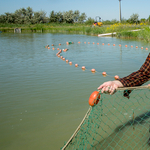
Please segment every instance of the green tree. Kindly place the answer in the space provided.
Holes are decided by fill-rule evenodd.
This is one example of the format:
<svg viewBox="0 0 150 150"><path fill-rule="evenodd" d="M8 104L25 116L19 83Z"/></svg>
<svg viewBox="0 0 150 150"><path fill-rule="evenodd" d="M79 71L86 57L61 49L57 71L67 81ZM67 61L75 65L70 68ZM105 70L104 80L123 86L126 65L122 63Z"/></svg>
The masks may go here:
<svg viewBox="0 0 150 150"><path fill-rule="evenodd" d="M78 22L78 21L80 14L79 10L75 10L77 11L74 11L73 18L74 22Z"/></svg>
<svg viewBox="0 0 150 150"><path fill-rule="evenodd" d="M93 24L95 20L93 18L89 17L86 21L85 24L92 25Z"/></svg>
<svg viewBox="0 0 150 150"><path fill-rule="evenodd" d="M56 20L56 15L54 11L53 10L50 14L50 22L56 22L57 18Z"/></svg>
<svg viewBox="0 0 150 150"><path fill-rule="evenodd" d="M85 13L82 13L79 18L79 20L78 18L79 22L82 22L80 23L84 22L85 19L86 21L86 17L87 17Z"/></svg>
<svg viewBox="0 0 150 150"><path fill-rule="evenodd" d="M135 24L139 23L139 18L138 20L139 16L138 14L134 14L132 15L131 15L128 21L130 23L137 23Z"/></svg>
<svg viewBox="0 0 150 150"><path fill-rule="evenodd" d="M69 10L67 13L67 11L63 13L64 19L65 22L68 23L73 23L74 21L73 14L74 14L72 10Z"/></svg>

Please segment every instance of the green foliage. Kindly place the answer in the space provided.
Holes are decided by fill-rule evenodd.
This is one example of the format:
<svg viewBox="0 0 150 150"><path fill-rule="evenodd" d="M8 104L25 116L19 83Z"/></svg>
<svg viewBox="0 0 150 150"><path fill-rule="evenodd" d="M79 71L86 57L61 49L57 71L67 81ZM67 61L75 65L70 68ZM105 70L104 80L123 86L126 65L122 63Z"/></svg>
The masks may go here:
<svg viewBox="0 0 150 150"><path fill-rule="evenodd" d="M139 16L138 14L134 14L132 15L131 15L128 21L130 23L137 23L135 24L139 23L139 18L138 20Z"/></svg>
<svg viewBox="0 0 150 150"><path fill-rule="evenodd" d="M94 18L93 20L90 16L86 21L85 24L88 25L92 25L94 22Z"/></svg>

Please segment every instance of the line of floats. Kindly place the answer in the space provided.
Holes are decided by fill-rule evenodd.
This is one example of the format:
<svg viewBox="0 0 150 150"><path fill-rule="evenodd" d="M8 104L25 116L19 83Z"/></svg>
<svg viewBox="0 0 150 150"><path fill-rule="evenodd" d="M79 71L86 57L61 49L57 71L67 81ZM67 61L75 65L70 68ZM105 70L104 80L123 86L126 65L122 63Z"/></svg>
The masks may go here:
<svg viewBox="0 0 150 150"><path fill-rule="evenodd" d="M57 50L59 50L56 54L57 57L60 57L64 62L65 60L67 64L68 62L71 66L72 64L72 62L67 59L66 60L63 56L59 55L63 52L61 51L66 52L69 50L67 48L63 49L57 48ZM107 75L107 73L106 72L102 72L102 74L105 78ZM66 42L66 45L74 44L74 42ZM92 73L99 72L94 69L94 68L92 69L91 70ZM118 80L116 79L119 79L119 77L120 76L116 75L115 74L114 79ZM86 68L87 67L83 66L81 67L84 72L86 69ZM54 45L55 44L50 45L52 46L52 50L55 50ZM45 48L50 49L50 46L48 45L46 46L45 47ZM75 63L75 67L78 67L80 65L76 64ZM80 41L79 40L78 44L82 43ZM146 50L148 50L147 46L145 49ZM116 44L113 44L113 46L116 46ZM128 47L128 45L125 45L125 47ZM131 45L131 48L133 48L133 45ZM59 43L59 47L61 44L62 43ZM108 43L108 47L110 44L111 43ZM120 47L123 45L119 44ZM142 46L141 49L144 49ZM95 44L94 42L91 44ZM100 44L98 43L96 44L98 45ZM83 43L86 44L86 42ZM87 43L90 44L90 42ZM104 43L101 44L104 45ZM135 47L138 48L138 46Z"/></svg>

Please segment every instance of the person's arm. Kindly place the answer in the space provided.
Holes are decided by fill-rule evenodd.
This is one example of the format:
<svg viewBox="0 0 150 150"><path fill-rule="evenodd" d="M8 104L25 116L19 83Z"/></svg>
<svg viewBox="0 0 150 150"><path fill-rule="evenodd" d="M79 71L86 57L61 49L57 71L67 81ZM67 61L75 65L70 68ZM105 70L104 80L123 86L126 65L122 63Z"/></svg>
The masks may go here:
<svg viewBox="0 0 150 150"><path fill-rule="evenodd" d="M146 59L146 60L142 66L138 71L134 72L127 76L123 78L118 79L123 85L124 87L128 87L139 86L143 84L149 80L150 80L150 52L149 54Z"/></svg>
<svg viewBox="0 0 150 150"><path fill-rule="evenodd" d="M103 92L107 92L111 94L113 94L116 89L120 87L128 87L139 86L143 84L149 80L150 80L150 52L149 54L146 59L146 60L142 66L138 71L134 72L127 76L122 78L117 79L119 80L105 82L97 88L99 89L98 90L102 89L101 90L102 94Z"/></svg>

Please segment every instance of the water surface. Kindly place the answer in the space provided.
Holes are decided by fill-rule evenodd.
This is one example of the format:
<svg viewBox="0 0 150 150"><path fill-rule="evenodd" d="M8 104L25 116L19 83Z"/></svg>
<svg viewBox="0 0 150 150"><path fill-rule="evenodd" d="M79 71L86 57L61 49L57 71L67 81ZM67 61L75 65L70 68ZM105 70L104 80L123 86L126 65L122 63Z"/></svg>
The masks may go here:
<svg viewBox="0 0 150 150"><path fill-rule="evenodd" d="M133 40L122 40L110 37L102 37L82 35L52 34L51 33L17 34L2 33L0 36L0 105L0 149L7 150L28 150L34 149L38 150L45 149L59 149L64 145L64 141L67 141L81 121L89 107L88 103L88 99L90 95L104 81L113 80L115 75L119 75L121 77L125 76L139 69L144 62L148 54L150 49L150 45L146 43ZM68 52L64 52L60 55L73 62L72 66L66 63L66 62L56 56L58 49L68 48ZM107 71L108 77L103 77L101 73ZM66 41L73 41L75 44L66 45ZM97 73L90 73L92 68L96 69ZM83 66L87 67L85 71L80 68ZM50 49L44 48L49 43ZM80 64L77 68L73 64ZM149 50L144 50L147 46ZM119 44L123 45L119 48ZM128 48L124 46L128 44ZM132 44L134 48L130 48ZM52 46L56 49L52 50ZM78 41L82 42L79 45ZM117 46L113 46L114 43Z"/></svg>

